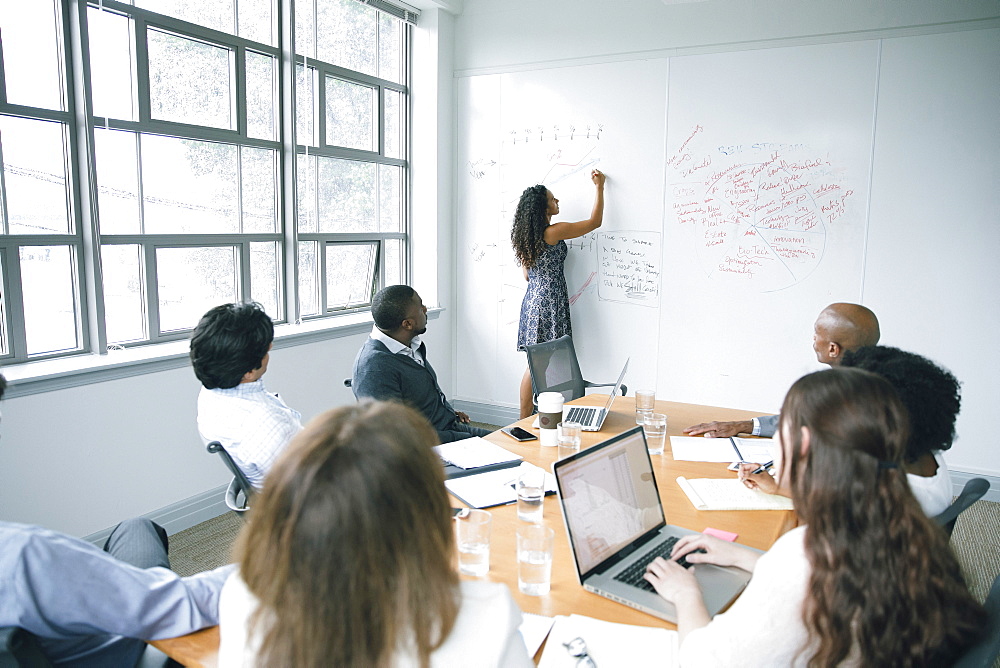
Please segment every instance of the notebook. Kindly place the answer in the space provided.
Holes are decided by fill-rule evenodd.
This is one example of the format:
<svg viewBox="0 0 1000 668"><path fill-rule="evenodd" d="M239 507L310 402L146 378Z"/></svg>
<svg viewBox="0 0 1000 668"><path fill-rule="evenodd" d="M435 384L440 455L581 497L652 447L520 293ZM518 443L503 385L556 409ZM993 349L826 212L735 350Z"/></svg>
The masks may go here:
<svg viewBox="0 0 1000 668"><path fill-rule="evenodd" d="M554 468L561 506L579 580L585 589L668 621L676 623L676 612L673 605L661 598L641 576L651 558L648 554L661 549L669 553L669 546L681 536L698 533L676 526L668 525L641 427L638 426L594 446L556 462ZM741 569L702 564L695 570L709 614L714 615L726 606L744 589L751 575ZM639 575L634 585L621 581L631 571Z"/></svg>
<svg viewBox="0 0 1000 668"><path fill-rule="evenodd" d="M752 490L748 488L738 478L716 479L703 478L689 479L682 476L676 478L679 486L697 510L703 511L720 510L794 510L792 500L787 497L769 494L756 489Z"/></svg>
<svg viewBox="0 0 1000 668"><path fill-rule="evenodd" d="M567 406L563 416L564 421L580 423L583 431L599 431L611 409L615 398L620 389L630 361L627 359L618 379L608 398L607 402L604 408L580 406Z"/></svg>

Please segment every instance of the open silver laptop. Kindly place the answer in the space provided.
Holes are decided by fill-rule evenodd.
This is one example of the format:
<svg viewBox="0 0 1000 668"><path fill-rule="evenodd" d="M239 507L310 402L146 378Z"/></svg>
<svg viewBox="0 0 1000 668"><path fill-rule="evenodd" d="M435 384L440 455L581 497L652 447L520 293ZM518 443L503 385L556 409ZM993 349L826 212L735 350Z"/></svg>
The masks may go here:
<svg viewBox="0 0 1000 668"><path fill-rule="evenodd" d="M619 392L629 365L629 360L627 359L617 381L608 398L606 405L602 408L582 406L568 406L563 417L564 421L581 423L583 431L599 431L610 412L615 398Z"/></svg>
<svg viewBox="0 0 1000 668"><path fill-rule="evenodd" d="M673 605L662 599L642 577L648 563L658 554L667 553L679 537L697 532L666 524L666 518L641 427L636 427L592 447L556 462L554 468L563 514L579 580L585 589L668 621L676 622L676 612ZM709 614L714 615L727 605L744 589L751 575L741 569L702 564L695 570Z"/></svg>

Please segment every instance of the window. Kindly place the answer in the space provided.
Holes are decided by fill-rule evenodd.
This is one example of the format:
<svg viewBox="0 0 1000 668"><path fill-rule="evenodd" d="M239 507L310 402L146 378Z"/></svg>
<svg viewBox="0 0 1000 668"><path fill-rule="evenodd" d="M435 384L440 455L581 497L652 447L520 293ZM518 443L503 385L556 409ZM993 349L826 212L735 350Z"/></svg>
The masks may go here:
<svg viewBox="0 0 1000 668"><path fill-rule="evenodd" d="M3 2L0 100L0 360L11 362L185 338L204 312L219 302L257 300L278 323L368 308L377 288L406 280L408 87L406 77L410 15L381 0L94 0L79 16L60 0ZM294 13L295 36L279 32L282 12ZM288 41L294 41L294 62L282 62Z"/></svg>
<svg viewBox="0 0 1000 668"><path fill-rule="evenodd" d="M300 265L311 270L299 272L299 305L302 315L318 315L368 306L377 286L402 282L406 270L397 244L405 243L403 184L406 172L404 111L408 92L403 79L404 32L400 20L354 0L295 0L296 20L297 183L298 205L297 225Z"/></svg>

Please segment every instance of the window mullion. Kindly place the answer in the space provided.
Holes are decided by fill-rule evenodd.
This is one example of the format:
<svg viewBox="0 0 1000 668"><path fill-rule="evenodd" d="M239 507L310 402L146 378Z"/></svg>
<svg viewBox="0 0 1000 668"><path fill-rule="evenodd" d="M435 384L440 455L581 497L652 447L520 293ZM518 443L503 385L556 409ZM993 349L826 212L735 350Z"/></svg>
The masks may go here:
<svg viewBox="0 0 1000 668"><path fill-rule="evenodd" d="M151 119L150 85L149 74L149 58L147 36L148 27L145 19L140 16L134 16L133 19L136 66L136 82L139 119L139 123L149 123Z"/></svg>
<svg viewBox="0 0 1000 668"><path fill-rule="evenodd" d="M78 343L80 348L102 354L107 354L107 339L105 323L105 304L103 290L103 274L101 264L94 135L90 80L91 80L87 22L87 2L79 0L68 0L69 16L64 31L67 46L67 94L71 118L68 127L68 146L71 211L80 243L76 261L80 262L77 272L80 322L78 332L82 339Z"/></svg>
<svg viewBox="0 0 1000 668"><path fill-rule="evenodd" d="M24 314L23 293L21 287L20 256L20 245L11 245L4 249L3 267L5 272L5 304L8 312L7 316L9 325L9 352L13 359L20 360L27 359L27 345Z"/></svg>
<svg viewBox="0 0 1000 668"><path fill-rule="evenodd" d="M152 242L142 243L143 255L142 271L145 283L146 319L148 329L147 336L151 342L158 340L160 336L159 310L158 305L159 301L158 284L156 266L155 247Z"/></svg>
<svg viewBox="0 0 1000 668"><path fill-rule="evenodd" d="M283 236L284 303L286 323L296 323L301 317L299 290L298 238L297 217L297 159L295 126L296 120L295 92L296 80L296 65L294 49L294 31L293 0L279 0L279 43L281 47L279 70L279 115L281 148L279 155L280 163L278 171L280 181L278 191L281 215L279 219Z"/></svg>
<svg viewBox="0 0 1000 668"><path fill-rule="evenodd" d="M237 244L237 251L239 255L239 269L240 279L239 292L241 301L251 301L253 297L253 291L251 269L250 264L251 260L250 241L244 241Z"/></svg>

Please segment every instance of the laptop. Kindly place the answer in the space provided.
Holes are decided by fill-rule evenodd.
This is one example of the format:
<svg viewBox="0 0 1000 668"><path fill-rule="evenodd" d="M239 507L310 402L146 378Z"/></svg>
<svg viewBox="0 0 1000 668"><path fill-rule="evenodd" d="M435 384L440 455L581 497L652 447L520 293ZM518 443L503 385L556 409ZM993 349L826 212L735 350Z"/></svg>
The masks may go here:
<svg viewBox="0 0 1000 668"><path fill-rule="evenodd" d="M666 518L641 427L636 427L594 446L556 462L553 467L564 519L580 583L586 590L671 622L677 622L675 607L661 598L642 575L655 554L668 555L677 538L698 532L666 524ZM750 578L750 574L737 568L700 564L695 570L709 614L713 616L725 607L743 590Z"/></svg>
<svg viewBox="0 0 1000 668"><path fill-rule="evenodd" d="M581 406L568 406L563 417L564 421L581 423L583 431L599 431L610 412L615 398L619 391L628 368L629 360L627 359L618 379L607 400L605 407L601 408Z"/></svg>

